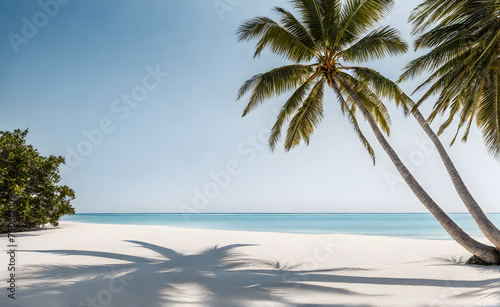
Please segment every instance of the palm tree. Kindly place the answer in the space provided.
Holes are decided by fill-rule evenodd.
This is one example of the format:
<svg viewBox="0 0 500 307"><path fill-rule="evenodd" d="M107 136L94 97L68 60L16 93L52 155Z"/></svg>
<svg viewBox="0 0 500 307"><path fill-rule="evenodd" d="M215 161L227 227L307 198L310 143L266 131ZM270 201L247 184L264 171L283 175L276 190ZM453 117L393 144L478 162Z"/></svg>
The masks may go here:
<svg viewBox="0 0 500 307"><path fill-rule="evenodd" d="M280 16L279 23L268 17L257 17L249 20L240 26L237 32L240 41L258 40L255 53L257 58L265 48L294 64L277 68L265 73L256 75L245 82L239 90L238 99L251 92L248 104L243 113L244 117L264 101L292 90L294 91L280 111L269 140L270 147L274 150L281 137L281 133L284 123L289 122L284 145L287 151L298 145L303 141L308 144L314 130L322 120L325 85L331 88L336 94L343 113L348 119L357 135L375 163L374 152L358 125L355 111L360 110L382 147L414 194L435 217L450 236L470 252L487 263L500 263L500 254L497 249L474 240L459 227L434 201L419 184L403 163L385 138L384 133L389 134L390 118L381 98L391 98L408 114L412 105L398 86L374 70L353 64L365 61L379 59L389 55L397 55L407 51L407 44L402 40L398 31L387 26L372 29L393 7L393 0L374 0L370 1L356 0L343 1L339 0L290 0L300 14L300 20L284 8L277 7L273 10Z"/></svg>
<svg viewBox="0 0 500 307"><path fill-rule="evenodd" d="M495 158L500 159L500 24L500 2L493 0L427 0L415 9L410 18L414 25L413 34L420 34L415 43L415 50L431 48L428 53L410 62L399 81L414 78L424 72L431 71L431 75L417 90L430 86L418 103L419 105L433 95L439 95L429 119L430 123L438 115L449 111L449 117L441 126L438 132L439 135L452 123L455 116L460 115L459 126L452 145L461 129L466 123L467 125L462 141L466 141L474 119L481 130L487 147ZM470 193L436 135L432 131L428 134L434 142L459 195L486 238L500 250L500 230L491 222ZM418 121L427 130L428 125L422 117Z"/></svg>

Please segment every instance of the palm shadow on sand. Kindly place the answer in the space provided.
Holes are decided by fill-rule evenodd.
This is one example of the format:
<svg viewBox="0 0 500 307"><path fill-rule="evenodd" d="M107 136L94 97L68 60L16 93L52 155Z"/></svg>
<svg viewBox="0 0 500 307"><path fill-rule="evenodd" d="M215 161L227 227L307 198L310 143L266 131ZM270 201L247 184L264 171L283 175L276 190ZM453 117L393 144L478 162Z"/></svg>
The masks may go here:
<svg viewBox="0 0 500 307"><path fill-rule="evenodd" d="M453 296L458 297L462 297L473 296L497 300L497 305L500 306L500 278L498 278L478 289L467 291L463 293L458 293ZM479 271L486 271L487 273L496 272L500 274L500 266L490 266L472 265L469 267L472 267Z"/></svg>
<svg viewBox="0 0 500 307"><path fill-rule="evenodd" d="M35 282L20 292L17 306L61 307L108 306L132 307L141 306L155 307L174 305L178 303L183 306L247 306L250 302L259 306L299 306L289 302L280 294L300 291L303 295L313 294L332 297L337 295L350 296L367 295L332 286L333 283L341 283L449 287L451 285L462 288L490 286L499 283L500 279L473 281L454 281L427 279L412 279L339 275L339 273L362 269L341 268L326 270L297 270L297 266L291 267L249 258L236 252L237 248L252 245L238 244L211 248L197 254L185 255L168 248L140 241L126 241L139 247L156 252L160 258L150 258L117 253L75 250L42 250L29 252L49 253L58 255L92 257L126 261L122 264L111 264L64 266L47 265L38 267L23 278ZM303 306L336 306L334 301L327 305L300 305ZM36 280L45 280L44 284L36 283ZM267 305L263 302L274 302ZM50 285L45 282L51 280Z"/></svg>

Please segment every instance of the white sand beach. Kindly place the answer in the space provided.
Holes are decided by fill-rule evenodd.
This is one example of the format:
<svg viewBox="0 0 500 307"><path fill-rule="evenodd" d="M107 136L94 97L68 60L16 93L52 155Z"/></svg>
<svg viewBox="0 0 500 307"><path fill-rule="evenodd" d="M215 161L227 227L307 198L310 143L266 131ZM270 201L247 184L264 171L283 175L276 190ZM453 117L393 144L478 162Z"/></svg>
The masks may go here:
<svg viewBox="0 0 500 307"><path fill-rule="evenodd" d="M61 306L145 306L397 306L500 306L500 268L462 265L469 255L452 240L431 240L351 235L312 235L188 229L154 226L109 225L62 222L59 228L17 234L18 249L16 256L16 300L8 298L6 290L8 254L2 251L0 259L3 288L0 298L0 306L56 307ZM7 249L7 237L1 235L2 249Z"/></svg>

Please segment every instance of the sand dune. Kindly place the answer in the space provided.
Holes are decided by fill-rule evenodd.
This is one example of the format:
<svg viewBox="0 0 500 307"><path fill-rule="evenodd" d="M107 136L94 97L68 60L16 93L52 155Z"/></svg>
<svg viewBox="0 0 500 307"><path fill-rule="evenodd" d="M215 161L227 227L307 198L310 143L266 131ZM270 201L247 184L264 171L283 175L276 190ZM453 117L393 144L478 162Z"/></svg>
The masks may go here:
<svg viewBox="0 0 500 307"><path fill-rule="evenodd" d="M145 306L347 306L500 306L500 267L465 266L461 264L469 255L452 241L349 235L310 235L187 229L158 226L103 225L62 222L60 228L17 234L16 300L9 299L5 287L0 298L0 306L35 306L39 307L78 306ZM9 260L5 252L0 257L2 280L8 280L7 264ZM6 249L7 237L1 236L2 247Z"/></svg>

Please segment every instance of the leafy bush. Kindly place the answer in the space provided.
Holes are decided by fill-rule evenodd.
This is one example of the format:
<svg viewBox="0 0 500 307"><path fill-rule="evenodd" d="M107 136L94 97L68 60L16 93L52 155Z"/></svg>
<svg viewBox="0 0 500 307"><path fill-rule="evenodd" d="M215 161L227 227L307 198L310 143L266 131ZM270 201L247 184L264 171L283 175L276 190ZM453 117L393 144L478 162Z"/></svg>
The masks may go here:
<svg viewBox="0 0 500 307"><path fill-rule="evenodd" d="M26 145L25 138L29 130L15 130L14 132L0 131L0 232L9 232L9 217L15 217L15 231L32 229L48 223L57 226L61 216L74 214L75 210L70 203L75 197L74 191L67 186L57 185L60 181L59 170L59 165L64 163L64 157L50 156L44 157L31 145Z"/></svg>

